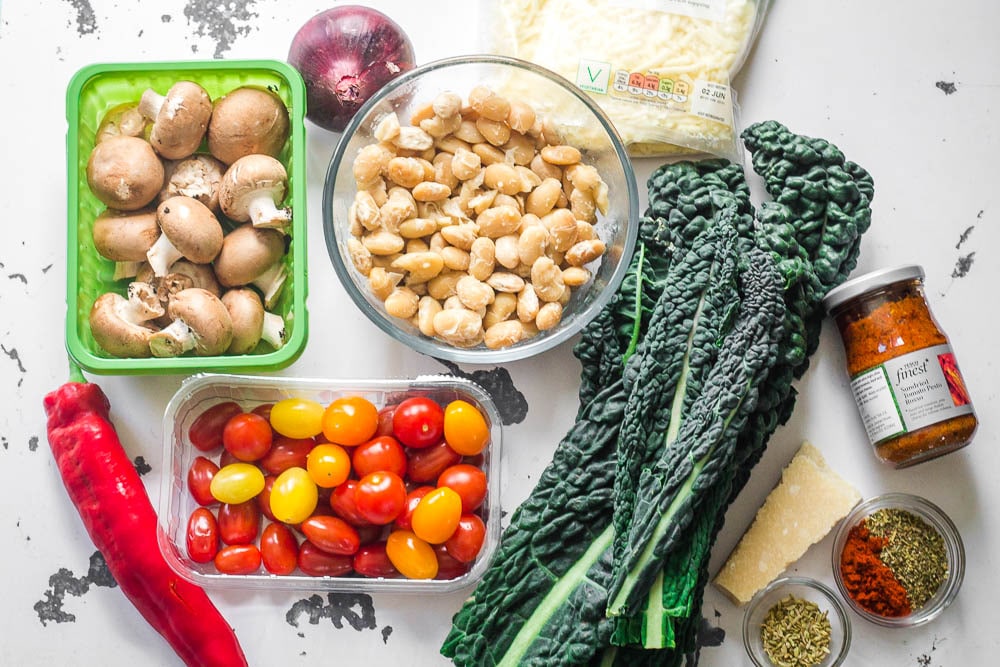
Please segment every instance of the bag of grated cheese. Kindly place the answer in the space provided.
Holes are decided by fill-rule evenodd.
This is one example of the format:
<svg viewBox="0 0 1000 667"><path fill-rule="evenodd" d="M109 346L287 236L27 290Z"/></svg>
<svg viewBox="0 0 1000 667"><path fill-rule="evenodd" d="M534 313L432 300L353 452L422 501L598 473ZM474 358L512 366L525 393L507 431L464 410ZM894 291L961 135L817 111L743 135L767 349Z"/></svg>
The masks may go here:
<svg viewBox="0 0 1000 667"><path fill-rule="evenodd" d="M770 0L496 0L485 18L494 37L494 52L532 62L564 76L595 100L611 119L632 157L712 155L742 163L742 151L738 142L738 109L730 82L741 67L764 20Z"/></svg>

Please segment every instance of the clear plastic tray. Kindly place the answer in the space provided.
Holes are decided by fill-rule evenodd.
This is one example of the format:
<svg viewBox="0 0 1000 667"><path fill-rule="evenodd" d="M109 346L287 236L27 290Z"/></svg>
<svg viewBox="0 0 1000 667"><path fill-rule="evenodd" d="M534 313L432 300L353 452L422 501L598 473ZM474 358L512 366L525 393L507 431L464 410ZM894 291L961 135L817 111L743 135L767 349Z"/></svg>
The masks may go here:
<svg viewBox="0 0 1000 667"><path fill-rule="evenodd" d="M186 379L167 405L163 423L163 473L159 501L159 547L170 566L182 577L204 587L343 591L348 592L436 593L453 591L472 584L482 577L499 543L501 511L500 504L500 465L502 444L499 414L489 394L477 384L461 378L446 376L430 376L413 379L355 380L261 377L226 374L199 374ZM378 579L357 576L335 577L313 577L297 571L291 575L272 575L262 568L259 573L244 575L223 574L216 571L212 563L200 564L187 557L185 536L188 517L199 506L188 491L186 482L187 472L193 459L204 453L190 445L187 434L192 423L204 410L217 403L234 400L248 410L258 405L292 397L312 399L326 406L334 399L350 395L364 397L380 408L412 395L426 396L444 405L455 399L465 400L479 408L486 418L491 434L490 443L484 451L482 467L487 476L487 496L479 512L488 529L482 550L468 572L458 578L443 580Z"/></svg>

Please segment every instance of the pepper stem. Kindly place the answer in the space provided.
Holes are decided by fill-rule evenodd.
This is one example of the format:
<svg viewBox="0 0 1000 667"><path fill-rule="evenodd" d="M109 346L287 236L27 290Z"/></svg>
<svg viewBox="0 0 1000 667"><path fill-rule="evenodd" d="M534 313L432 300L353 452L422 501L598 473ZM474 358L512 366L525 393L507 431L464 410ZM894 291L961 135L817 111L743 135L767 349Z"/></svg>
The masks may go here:
<svg viewBox="0 0 1000 667"><path fill-rule="evenodd" d="M70 360L69 363L69 380L73 382L86 383L87 381L81 369L77 364Z"/></svg>

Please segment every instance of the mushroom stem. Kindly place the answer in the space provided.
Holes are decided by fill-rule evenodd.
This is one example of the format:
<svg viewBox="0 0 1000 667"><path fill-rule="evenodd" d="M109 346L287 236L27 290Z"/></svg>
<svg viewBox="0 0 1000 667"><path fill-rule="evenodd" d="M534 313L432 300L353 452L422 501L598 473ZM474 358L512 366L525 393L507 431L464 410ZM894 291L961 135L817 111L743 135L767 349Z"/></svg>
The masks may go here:
<svg viewBox="0 0 1000 667"><path fill-rule="evenodd" d="M160 302L155 289L152 285L142 282L133 282L128 286L127 295L127 301L123 301L117 310L120 317L124 320L134 324L140 324L164 315L164 308Z"/></svg>
<svg viewBox="0 0 1000 667"><path fill-rule="evenodd" d="M277 314L265 310L261 335L261 339L270 344L273 348L278 349L283 346L286 336L285 323L283 318Z"/></svg>
<svg viewBox="0 0 1000 667"><path fill-rule="evenodd" d="M195 348L196 342L192 329L182 320L176 318L174 321L150 337L150 349L153 356L158 357L175 357Z"/></svg>
<svg viewBox="0 0 1000 667"><path fill-rule="evenodd" d="M167 275L170 266L175 262L182 258L183 254L179 251L165 234L161 233L159 237L147 253L147 259L153 270L155 276L160 277Z"/></svg>
<svg viewBox="0 0 1000 667"><path fill-rule="evenodd" d="M149 88L142 93L138 107L139 112L145 117L154 121L156 117L166 100L166 96L158 94L155 90Z"/></svg>
<svg viewBox="0 0 1000 667"><path fill-rule="evenodd" d="M278 260L269 268L252 281L252 284L260 289L264 296L264 306L266 310L271 310L277 301L287 277L287 271L283 261Z"/></svg>
<svg viewBox="0 0 1000 667"><path fill-rule="evenodd" d="M253 196L248 205L250 219L254 226L260 228L275 228L283 231L292 220L290 209L277 206L269 192L265 191L260 191Z"/></svg>

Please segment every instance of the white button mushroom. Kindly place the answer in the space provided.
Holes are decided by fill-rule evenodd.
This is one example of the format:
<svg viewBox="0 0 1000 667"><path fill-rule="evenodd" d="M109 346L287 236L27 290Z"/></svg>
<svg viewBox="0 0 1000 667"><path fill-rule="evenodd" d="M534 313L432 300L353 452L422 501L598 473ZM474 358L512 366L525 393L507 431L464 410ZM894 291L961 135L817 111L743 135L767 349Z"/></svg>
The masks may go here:
<svg viewBox="0 0 1000 667"><path fill-rule="evenodd" d="M207 133L208 150L225 164L231 164L240 158L252 154L261 154L277 157L289 137L290 127L288 112L282 100L269 91L250 87L240 87L216 100Z"/></svg>
<svg viewBox="0 0 1000 667"><path fill-rule="evenodd" d="M254 350L262 339L275 349L279 349L285 342L285 323L280 315L265 310L260 298L254 290L247 288L235 288L227 291L221 298L231 317L233 329L233 339L227 351L228 354L245 354Z"/></svg>
<svg viewBox="0 0 1000 667"><path fill-rule="evenodd" d="M169 266L182 257L186 258L195 263L208 263L214 259L222 247L224 233L218 220L209 208L197 200L189 197L175 196L164 201L157 207L157 219L162 233L147 253L147 258L156 276L166 275Z"/></svg>
<svg viewBox="0 0 1000 667"><path fill-rule="evenodd" d="M129 285L127 298L115 292L105 293L96 300L89 313L89 325L95 341L104 350L115 357L138 358L151 356L150 340L155 330L148 326L147 322L163 315L164 311L152 287L146 283L134 282Z"/></svg>
<svg viewBox="0 0 1000 667"><path fill-rule="evenodd" d="M255 228L252 224L244 224L225 236L222 247L214 262L215 273L220 283L226 287L242 286L251 284L259 288L264 295L264 308L271 309L277 301L286 278L287 272L283 258L285 251L284 237L276 230Z"/></svg>
<svg viewBox="0 0 1000 667"><path fill-rule="evenodd" d="M212 356L224 353L232 341L233 334L232 323L228 310L218 297L206 290L199 288L189 288L179 292L170 299L167 313L172 319L172 323L150 336L149 345L152 355L156 357L176 357L192 350L196 356Z"/></svg>
<svg viewBox="0 0 1000 667"><path fill-rule="evenodd" d="M161 234L157 221L156 211L152 209L143 209L136 211L122 211L108 208L101 212L93 222L92 235L95 248L102 257L118 262L140 262L146 259L146 254Z"/></svg>
<svg viewBox="0 0 1000 667"><path fill-rule="evenodd" d="M227 167L220 161L208 154L196 154L182 160L173 162L166 166L164 187L159 196L161 202L173 196L181 195L197 199L214 212L219 213L218 193L223 174Z"/></svg>
<svg viewBox="0 0 1000 667"><path fill-rule="evenodd" d="M108 207L123 210L138 210L150 204L161 190L164 179L164 169L160 160L148 142L140 138L127 136L114 136L106 139L97 144L89 156L87 168L88 185L95 196Z"/></svg>
<svg viewBox="0 0 1000 667"><path fill-rule="evenodd" d="M238 222L252 222L256 227L284 229L291 222L291 210L278 207L284 199L287 189L287 173L282 163L270 156L256 154L242 157L230 165L223 176L219 192L219 203L224 215Z"/></svg>
<svg viewBox="0 0 1000 667"><path fill-rule="evenodd" d="M178 81L171 86L166 95L161 95L151 88L143 92L138 107L139 112L145 117L153 121L149 141L157 153L168 159L181 159L193 154L198 148L206 133L212 111L212 102L207 92L199 84L189 81Z"/></svg>

